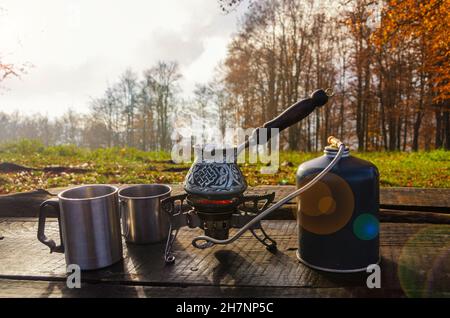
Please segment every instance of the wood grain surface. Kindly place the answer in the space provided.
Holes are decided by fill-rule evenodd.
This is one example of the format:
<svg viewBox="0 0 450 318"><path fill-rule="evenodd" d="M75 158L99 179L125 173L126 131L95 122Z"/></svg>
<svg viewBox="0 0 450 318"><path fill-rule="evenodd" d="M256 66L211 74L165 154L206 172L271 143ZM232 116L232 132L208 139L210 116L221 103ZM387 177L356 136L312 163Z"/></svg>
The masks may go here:
<svg viewBox="0 0 450 318"><path fill-rule="evenodd" d="M310 269L297 261L295 254L298 245L296 221L263 221L268 233L278 242L279 250L273 255L247 233L234 243L226 246L217 246L204 250L195 249L191 244L191 239L202 232L200 230L184 228L179 234L175 247L177 261L172 265L165 265L163 259L163 244L147 245L125 245L124 260L103 270L82 272L82 291L70 290L65 287L66 276L64 254L50 254L47 247L36 240L37 223L34 219L18 218L2 218L0 222L0 234L4 237L0 242L0 296L61 297L79 297L83 291L87 297L99 293L109 297L143 297L147 296L178 297L194 296L227 297L239 296L246 297L329 297L333 296L356 297L389 297L396 296L423 297L450 296L450 225L434 224L381 223L381 261L382 289L368 289L366 285L367 273L351 274L331 274ZM57 221L48 220L47 235L57 239Z"/></svg>

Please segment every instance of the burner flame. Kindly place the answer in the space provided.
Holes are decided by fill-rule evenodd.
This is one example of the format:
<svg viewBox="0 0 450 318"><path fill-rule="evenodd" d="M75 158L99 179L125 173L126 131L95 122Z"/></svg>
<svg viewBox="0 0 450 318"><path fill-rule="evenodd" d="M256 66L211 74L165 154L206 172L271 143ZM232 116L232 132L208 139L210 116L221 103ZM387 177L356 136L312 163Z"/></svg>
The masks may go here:
<svg viewBox="0 0 450 318"><path fill-rule="evenodd" d="M232 200L214 200L204 199L201 199L197 200L197 203L207 205L227 205L232 204L235 202Z"/></svg>

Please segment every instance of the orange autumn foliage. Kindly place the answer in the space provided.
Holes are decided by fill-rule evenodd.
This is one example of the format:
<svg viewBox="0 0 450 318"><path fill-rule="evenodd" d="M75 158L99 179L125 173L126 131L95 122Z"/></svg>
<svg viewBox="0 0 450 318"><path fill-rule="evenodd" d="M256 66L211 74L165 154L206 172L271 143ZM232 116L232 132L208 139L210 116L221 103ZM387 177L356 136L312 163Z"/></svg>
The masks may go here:
<svg viewBox="0 0 450 318"><path fill-rule="evenodd" d="M376 34L375 39L376 44L381 46L389 44L395 47L397 44L405 41L422 39L427 57L423 71L431 75L429 78L435 91L435 102L448 100L450 96L450 69L449 65L450 55L450 0L429 0L425 1L415 0L389 0L383 11L383 17L379 28Z"/></svg>

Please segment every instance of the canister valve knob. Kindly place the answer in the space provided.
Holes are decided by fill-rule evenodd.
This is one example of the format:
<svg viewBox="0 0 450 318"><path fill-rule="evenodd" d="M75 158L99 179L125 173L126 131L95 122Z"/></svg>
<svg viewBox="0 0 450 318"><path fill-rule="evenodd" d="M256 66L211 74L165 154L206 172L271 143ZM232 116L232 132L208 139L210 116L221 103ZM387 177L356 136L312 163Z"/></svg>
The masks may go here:
<svg viewBox="0 0 450 318"><path fill-rule="evenodd" d="M331 147L338 148L343 144L339 139L333 136L329 136L327 140L328 143Z"/></svg>

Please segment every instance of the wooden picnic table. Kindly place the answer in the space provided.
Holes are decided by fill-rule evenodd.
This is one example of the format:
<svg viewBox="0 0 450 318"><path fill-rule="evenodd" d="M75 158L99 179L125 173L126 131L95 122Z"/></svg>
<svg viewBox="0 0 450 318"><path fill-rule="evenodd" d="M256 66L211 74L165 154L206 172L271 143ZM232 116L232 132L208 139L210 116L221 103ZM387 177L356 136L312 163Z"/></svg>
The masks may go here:
<svg viewBox="0 0 450 318"><path fill-rule="evenodd" d="M294 202L287 204L268 220L262 221L267 231L278 243L278 252L271 253L248 233L232 244L200 250L193 247L190 242L194 236L201 234L201 230L184 228L180 231L174 246L177 258L174 264L166 265L163 259L164 243L151 245L124 245L124 260L105 269L81 272L82 289L70 289L66 287L66 266L63 254L50 254L47 247L36 240L37 224L37 207L43 200L63 189L55 189L5 196L0 196L0 297L329 297L450 297L450 189L382 188L381 192L380 227L381 271L381 289L370 289L365 285L369 273L346 274L331 274L310 269L297 261L295 253L298 246ZM251 188L247 192L260 194L276 191L276 200L293 190L293 186L260 186ZM57 237L57 219L48 219L47 224L48 236ZM182 192L181 185L173 185L174 195Z"/></svg>

